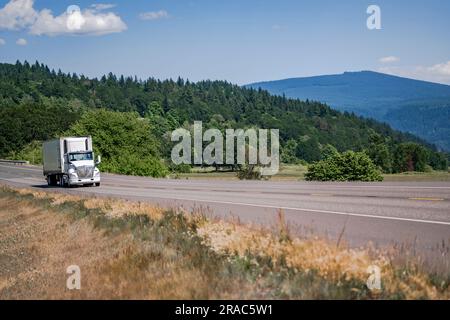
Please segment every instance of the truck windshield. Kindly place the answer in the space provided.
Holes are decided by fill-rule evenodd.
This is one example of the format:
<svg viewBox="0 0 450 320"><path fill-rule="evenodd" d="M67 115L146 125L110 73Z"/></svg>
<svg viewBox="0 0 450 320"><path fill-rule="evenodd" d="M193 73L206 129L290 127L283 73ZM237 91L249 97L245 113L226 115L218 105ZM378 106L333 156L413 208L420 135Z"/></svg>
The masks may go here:
<svg viewBox="0 0 450 320"><path fill-rule="evenodd" d="M69 154L69 161L80 161L89 160L93 160L93 156L92 152L87 152L89 153L73 153Z"/></svg>

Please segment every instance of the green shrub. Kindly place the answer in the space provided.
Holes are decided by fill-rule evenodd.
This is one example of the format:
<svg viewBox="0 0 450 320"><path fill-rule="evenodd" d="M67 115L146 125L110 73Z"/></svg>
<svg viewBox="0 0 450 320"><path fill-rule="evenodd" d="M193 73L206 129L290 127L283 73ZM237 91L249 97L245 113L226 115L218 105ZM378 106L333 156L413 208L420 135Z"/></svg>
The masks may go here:
<svg viewBox="0 0 450 320"><path fill-rule="evenodd" d="M238 170L236 174L237 176L240 180L261 180L262 178L260 167L255 165L246 165L248 164L241 166L240 170Z"/></svg>
<svg viewBox="0 0 450 320"><path fill-rule="evenodd" d="M165 177L169 173L166 167L163 162L158 159L154 157L149 156L145 157L140 157L135 154L129 154L125 153L101 163L102 165L101 169L105 171L123 174L127 175L146 176L157 177L155 178Z"/></svg>
<svg viewBox="0 0 450 320"><path fill-rule="evenodd" d="M17 152L12 152L8 157L9 159L16 160L23 160L28 161L32 164L39 165L37 164L42 164L42 142L40 141L33 141L25 146L21 151Z"/></svg>
<svg viewBox="0 0 450 320"><path fill-rule="evenodd" d="M426 148L418 144L417 143L405 143L399 144L396 148L394 152L394 172L399 173L408 171L412 171L425 172L428 161L428 153Z"/></svg>
<svg viewBox="0 0 450 320"><path fill-rule="evenodd" d="M429 162L433 169L438 170L442 170L447 171L449 162L447 158L448 155L444 153L430 152L429 153Z"/></svg>
<svg viewBox="0 0 450 320"><path fill-rule="evenodd" d="M102 155L102 163L99 167L103 171L131 175L162 177L168 175L168 169L161 160L160 153L160 144L156 138L152 133L152 129L148 119L140 118L137 113L116 112L100 109L84 113L80 120L75 123L65 135L81 136L88 135L92 136L95 153Z"/></svg>
<svg viewBox="0 0 450 320"><path fill-rule="evenodd" d="M325 159L308 166L308 171L305 175L305 179L309 181L315 180L318 181L382 181L383 179L378 169L367 155L362 152L347 151L347 152L341 154L337 153Z"/></svg>
<svg viewBox="0 0 450 320"><path fill-rule="evenodd" d="M293 164L297 163L299 161L297 157L296 156L297 143L294 139L289 139L285 145L281 147L281 157L282 163Z"/></svg>
<svg viewBox="0 0 450 320"><path fill-rule="evenodd" d="M329 144L328 144L323 147L322 146L321 153L321 160L323 160L333 156L337 154L338 152L338 151L333 145Z"/></svg>
<svg viewBox="0 0 450 320"><path fill-rule="evenodd" d="M385 173L391 173L393 169L392 160L392 153L389 147L389 139L379 134L372 132L369 138L369 146L365 151L375 164Z"/></svg>
<svg viewBox="0 0 450 320"><path fill-rule="evenodd" d="M192 169L191 165L187 164L181 164L177 165L175 164L171 161L169 161L169 170L174 173L191 173Z"/></svg>

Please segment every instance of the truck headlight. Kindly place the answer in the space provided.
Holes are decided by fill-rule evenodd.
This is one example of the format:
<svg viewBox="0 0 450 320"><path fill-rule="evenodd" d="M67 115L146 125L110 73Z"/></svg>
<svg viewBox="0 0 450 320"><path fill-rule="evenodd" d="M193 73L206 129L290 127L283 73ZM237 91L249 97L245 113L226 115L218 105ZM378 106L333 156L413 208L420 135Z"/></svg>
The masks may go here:
<svg viewBox="0 0 450 320"><path fill-rule="evenodd" d="M99 176L100 174L100 172L98 168L95 168L94 171L94 176Z"/></svg>
<svg viewBox="0 0 450 320"><path fill-rule="evenodd" d="M72 178L78 178L77 171L76 173L76 168L74 166L70 166L68 170L69 177Z"/></svg>

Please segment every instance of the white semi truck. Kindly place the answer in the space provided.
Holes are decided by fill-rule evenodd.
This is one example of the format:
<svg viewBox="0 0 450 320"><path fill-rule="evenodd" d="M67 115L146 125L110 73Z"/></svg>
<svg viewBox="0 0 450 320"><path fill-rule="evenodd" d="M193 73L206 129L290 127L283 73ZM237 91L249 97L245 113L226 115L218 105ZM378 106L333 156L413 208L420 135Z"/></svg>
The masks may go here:
<svg viewBox="0 0 450 320"><path fill-rule="evenodd" d="M80 186L100 186L100 172L97 167L100 163L100 155L94 162L94 154L92 146L92 137L65 137L44 142L43 147L43 172L49 186L59 186L63 187Z"/></svg>

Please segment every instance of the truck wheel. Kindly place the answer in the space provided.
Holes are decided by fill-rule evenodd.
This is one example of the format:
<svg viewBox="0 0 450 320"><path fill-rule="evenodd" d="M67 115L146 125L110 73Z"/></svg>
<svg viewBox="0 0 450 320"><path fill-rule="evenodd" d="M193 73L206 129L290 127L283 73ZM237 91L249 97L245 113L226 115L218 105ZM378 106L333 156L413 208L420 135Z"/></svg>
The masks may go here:
<svg viewBox="0 0 450 320"><path fill-rule="evenodd" d="M101 184L99 183L101 182L94 184L94 186L99 187L100 187Z"/></svg>
<svg viewBox="0 0 450 320"><path fill-rule="evenodd" d="M56 186L57 184L57 177L54 175L49 175L47 178L47 182L49 186Z"/></svg>
<svg viewBox="0 0 450 320"><path fill-rule="evenodd" d="M60 178L60 186L63 187L69 187L68 177L67 177L63 175L61 175ZM65 179L66 177L67 179L67 180Z"/></svg>

